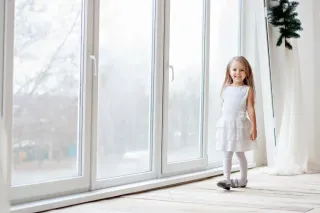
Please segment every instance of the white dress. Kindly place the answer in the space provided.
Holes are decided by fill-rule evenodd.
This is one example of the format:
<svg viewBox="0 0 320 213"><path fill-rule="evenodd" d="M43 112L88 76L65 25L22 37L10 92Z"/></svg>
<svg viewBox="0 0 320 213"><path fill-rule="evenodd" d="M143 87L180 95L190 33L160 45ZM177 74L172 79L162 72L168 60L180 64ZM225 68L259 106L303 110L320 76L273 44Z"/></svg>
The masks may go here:
<svg viewBox="0 0 320 213"><path fill-rule="evenodd" d="M239 87L229 86L225 87L222 96L223 101L222 110L222 114L217 123L216 136L216 149L220 151L245 152L253 149L253 141L250 140L251 123L248 117L246 109L249 86L244 85Z"/></svg>

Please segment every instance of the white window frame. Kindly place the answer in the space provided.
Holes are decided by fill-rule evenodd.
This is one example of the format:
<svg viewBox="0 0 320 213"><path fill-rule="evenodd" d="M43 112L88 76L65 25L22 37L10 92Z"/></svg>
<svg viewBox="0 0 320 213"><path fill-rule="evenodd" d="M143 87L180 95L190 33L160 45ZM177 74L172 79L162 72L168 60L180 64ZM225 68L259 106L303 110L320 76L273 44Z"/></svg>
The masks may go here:
<svg viewBox="0 0 320 213"><path fill-rule="evenodd" d="M200 139L201 154L200 158L179 162L169 163L167 162L168 146L169 141L168 136L168 130L166 125L163 125L163 129L162 154L162 177L170 176L180 174L182 174L193 171L198 171L203 170L207 168L208 161L207 146L207 116L208 78L209 66L208 41L208 37L210 33L208 29L208 21L210 9L208 0L201 0L203 5L202 12L203 12L202 33L202 82L200 110L201 110L200 117L201 117L200 130ZM169 83L169 57L170 53L169 49L170 39L170 0L165 0L164 19L164 43L163 74L164 78L163 83L163 120L164 124L168 121L168 116Z"/></svg>
<svg viewBox="0 0 320 213"><path fill-rule="evenodd" d="M157 23L161 18L162 2L160 1L153 0L153 36L152 40L154 48L153 52L151 68L152 76L154 76L153 82L152 95L154 96L151 110L150 115L153 116L153 123L151 124L153 136L150 142L151 166L151 171L136 174L132 174L123 176L98 180L96 176L97 172L97 154L96 156L98 146L97 135L98 105L98 94L99 72L97 69L97 75L93 77L92 98L92 130L92 143L91 171L91 190L95 190L130 184L145 181L156 179L158 175L159 169L158 161L159 155L158 151L162 151L158 148L162 138L159 138L159 132L161 132L161 116L159 116L159 112L161 112L161 108L159 108L160 103L157 95L160 94L159 81L158 77L161 70L161 66L159 66L159 53L161 56L161 47L157 41L161 36L161 28ZM92 53L96 61L97 68L99 65L99 29L100 7L99 0L95 0L94 9L94 22L92 22L93 30L93 49Z"/></svg>
<svg viewBox="0 0 320 213"><path fill-rule="evenodd" d="M42 183L19 186L11 186L11 204L17 204L35 201L42 199L48 199L54 196L62 196L89 191L90 181L90 131L91 125L90 120L91 88L90 76L92 75L92 65L84 60L84 86L81 88L86 92L82 94L84 99L83 103L85 112L83 112L82 137L82 152L81 156L82 168L82 175L74 178L70 178L59 180L55 180ZM13 73L13 68L14 30L15 8L15 0L7 0L6 2L5 15L6 24L5 33L5 67L4 71L5 77L5 117L8 133L8 150L9 156L8 161L9 178L11 184L11 171L12 163L11 159L12 153L12 119ZM93 1L87 0L83 0L84 11L89 11L84 13L85 18L84 23L91 22L90 17L91 19L93 11L92 9ZM87 40L83 41L85 54L90 47L86 45L90 43L91 39L89 31L91 29L84 29L83 35ZM85 23L84 26L88 26Z"/></svg>
<svg viewBox="0 0 320 213"><path fill-rule="evenodd" d="M198 168L198 172L192 173L194 170L185 171L167 170L167 174L163 173L162 144L163 139L162 135L163 129L162 124L163 120L163 103L164 71L165 73L163 60L164 56L165 8L165 0L155 0L156 4L156 27L155 40L156 44L155 63L155 78L154 93L155 91L154 114L153 157L152 172L144 176L130 176L120 179L109 179L100 183L96 182L96 135L90 130L97 128L94 120L96 117L96 104L92 104L94 87L96 86L95 81L92 76L94 66L93 62L90 58L90 54L95 53L98 57L97 38L98 33L99 5L99 0L85 0L87 3L86 57L85 61L87 70L86 69L85 93L86 98L85 111L85 137L86 144L82 147L86 150L84 168L86 176L85 181L80 183L73 180L68 181L59 186L51 185L31 185L21 188L12 187L12 204L18 204L13 207L13 212L27 212L42 211L53 208L61 207L94 200L106 198L139 191L161 187L222 174L221 166L223 162L214 162L208 165L207 150L208 122L209 76L210 32L210 0L204 0L206 25L203 33L206 35L204 52L205 58L203 65L205 69L203 105L203 153L206 160L205 164ZM7 125L10 127L12 124L11 118L12 112L12 97L7 94L12 94L13 67L14 5L14 0L5 0L6 4L6 21L5 74L6 114ZM242 14L242 0L239 0L240 4L240 26L239 51L242 52L242 27L243 23ZM64 198L59 197L50 199L52 195L47 192L58 192L59 196L67 196ZM37 199L46 199L45 201L33 203L29 205L21 204L30 202ZM11 153L11 142L8 145L8 153ZM28 189L29 200L26 196L26 193L21 193ZM11 156L8 159L9 168L11 168ZM238 170L238 166L234 165L232 170ZM82 185L85 186L74 190L76 186ZM11 169L9 169L9 181L11 178ZM12 136L9 130L9 142Z"/></svg>

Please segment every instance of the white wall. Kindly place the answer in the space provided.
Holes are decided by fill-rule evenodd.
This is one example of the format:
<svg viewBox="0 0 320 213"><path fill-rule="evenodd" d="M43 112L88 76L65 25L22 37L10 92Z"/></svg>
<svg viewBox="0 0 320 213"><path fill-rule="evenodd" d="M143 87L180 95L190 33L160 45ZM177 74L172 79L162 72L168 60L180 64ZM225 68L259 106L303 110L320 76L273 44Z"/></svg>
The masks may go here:
<svg viewBox="0 0 320 213"><path fill-rule="evenodd" d="M313 3L313 19L314 17L313 26L314 32L313 49L313 53L314 65L313 78L314 91L313 95L314 101L314 131L315 129L314 137L314 143L313 150L320 150L320 86L319 82L320 76L320 39L320 1L318 0L314 0Z"/></svg>

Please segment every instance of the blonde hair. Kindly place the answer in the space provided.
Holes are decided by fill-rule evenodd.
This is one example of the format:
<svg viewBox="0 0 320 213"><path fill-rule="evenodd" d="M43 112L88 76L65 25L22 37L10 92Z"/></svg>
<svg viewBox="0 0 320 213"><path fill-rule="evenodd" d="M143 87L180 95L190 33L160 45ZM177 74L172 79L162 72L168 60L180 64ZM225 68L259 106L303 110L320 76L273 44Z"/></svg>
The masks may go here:
<svg viewBox="0 0 320 213"><path fill-rule="evenodd" d="M243 56L236 56L232 58L227 65L226 70L225 79L222 87L221 94L221 96L225 87L232 84L233 82L233 81L230 75L230 67L232 63L232 62L237 61L241 63L242 63L245 68L246 77L244 80L244 84L252 88L255 95L255 87L253 74L251 66L247 59Z"/></svg>

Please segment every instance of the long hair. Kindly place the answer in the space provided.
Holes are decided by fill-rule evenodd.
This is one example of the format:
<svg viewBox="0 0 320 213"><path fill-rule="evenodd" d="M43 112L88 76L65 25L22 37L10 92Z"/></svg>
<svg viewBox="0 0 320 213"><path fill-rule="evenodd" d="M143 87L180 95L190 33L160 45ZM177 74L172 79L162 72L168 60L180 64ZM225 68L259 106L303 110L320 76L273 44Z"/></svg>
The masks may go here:
<svg viewBox="0 0 320 213"><path fill-rule="evenodd" d="M251 66L246 58L242 56L236 56L232 58L227 65L226 69L225 78L222 88L221 92L221 96L225 87L232 84L233 82L233 81L230 75L230 67L232 63L232 62L237 61L243 64L245 68L246 77L244 80L244 84L252 88L255 95L255 87L253 74Z"/></svg>

